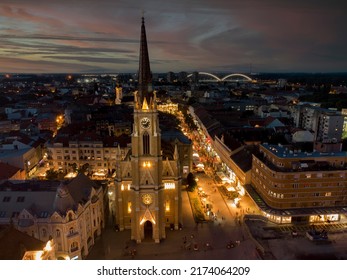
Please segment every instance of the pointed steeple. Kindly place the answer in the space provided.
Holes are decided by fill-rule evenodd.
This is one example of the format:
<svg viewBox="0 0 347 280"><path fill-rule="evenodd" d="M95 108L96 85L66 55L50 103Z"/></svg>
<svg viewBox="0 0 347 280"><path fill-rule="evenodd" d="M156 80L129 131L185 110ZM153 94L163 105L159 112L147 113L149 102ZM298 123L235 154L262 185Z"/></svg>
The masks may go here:
<svg viewBox="0 0 347 280"><path fill-rule="evenodd" d="M152 84L152 77L150 67L147 42L145 26L144 21L144 17L142 17L141 34L140 50L139 67L139 84L138 93L139 91L140 104L142 104L145 98L149 101L153 95Z"/></svg>

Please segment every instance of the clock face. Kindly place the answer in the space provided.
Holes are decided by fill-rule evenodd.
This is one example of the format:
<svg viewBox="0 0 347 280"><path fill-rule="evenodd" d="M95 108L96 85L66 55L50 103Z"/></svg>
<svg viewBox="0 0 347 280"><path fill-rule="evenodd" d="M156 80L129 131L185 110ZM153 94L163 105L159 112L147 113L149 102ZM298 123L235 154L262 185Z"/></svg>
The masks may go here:
<svg viewBox="0 0 347 280"><path fill-rule="evenodd" d="M146 117L144 118L142 118L140 122L141 126L146 129L150 127L150 120Z"/></svg>
<svg viewBox="0 0 347 280"><path fill-rule="evenodd" d="M153 198L151 194L143 194L142 197L142 201L145 205L149 205L152 204L153 200Z"/></svg>

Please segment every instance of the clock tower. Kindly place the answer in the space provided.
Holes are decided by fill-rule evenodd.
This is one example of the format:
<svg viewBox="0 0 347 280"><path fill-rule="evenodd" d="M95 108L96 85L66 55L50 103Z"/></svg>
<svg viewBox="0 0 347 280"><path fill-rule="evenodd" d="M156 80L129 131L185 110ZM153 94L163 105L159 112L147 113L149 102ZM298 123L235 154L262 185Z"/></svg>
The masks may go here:
<svg viewBox="0 0 347 280"><path fill-rule="evenodd" d="M139 83L138 90L135 94L134 103L134 123L132 137L132 154L131 158L132 178L131 191L133 192L132 199L132 206L131 233L132 239L136 240L138 243L145 239L153 240L158 243L161 239L165 238L165 228L163 196L164 188L162 181L162 167L161 138L155 92L152 91L151 76L144 20L142 17L140 54L139 73Z"/></svg>
<svg viewBox="0 0 347 280"><path fill-rule="evenodd" d="M142 17L138 91L134 92L134 120L131 138L131 154L124 154L118 149L115 162L116 172L114 183L109 186L110 206L115 224L119 230L131 229L131 239L138 243L150 241L158 243L167 236L165 230L169 227L176 230L180 229L182 224L181 172L179 140L168 142L163 140L159 126L159 122L156 95L152 88L152 78L150 68L144 19Z"/></svg>

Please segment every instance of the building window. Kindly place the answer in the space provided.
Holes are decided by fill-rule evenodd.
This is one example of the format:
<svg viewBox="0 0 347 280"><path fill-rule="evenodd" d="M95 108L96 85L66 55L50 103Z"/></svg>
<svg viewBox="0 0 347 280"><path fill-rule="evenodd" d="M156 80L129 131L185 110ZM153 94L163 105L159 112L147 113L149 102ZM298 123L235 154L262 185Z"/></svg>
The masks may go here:
<svg viewBox="0 0 347 280"><path fill-rule="evenodd" d="M130 202L128 202L128 206L127 209L128 213L131 213L132 211L132 203Z"/></svg>
<svg viewBox="0 0 347 280"><path fill-rule="evenodd" d="M46 237L47 233L46 229L42 229L42 237Z"/></svg>
<svg viewBox="0 0 347 280"><path fill-rule="evenodd" d="M74 242L72 243L70 249L71 247L71 252L74 252L78 250L78 243L76 242Z"/></svg>
<svg viewBox="0 0 347 280"><path fill-rule="evenodd" d="M25 198L24 196L19 196L21 197L17 197L17 202L24 202Z"/></svg>
<svg viewBox="0 0 347 280"><path fill-rule="evenodd" d="M164 188L167 189L175 189L175 183L170 183L166 182L165 184L164 182Z"/></svg>
<svg viewBox="0 0 347 280"><path fill-rule="evenodd" d="M19 213L20 212L15 211L13 213L12 211L12 216L10 217L14 218L18 217Z"/></svg>
<svg viewBox="0 0 347 280"><path fill-rule="evenodd" d="M10 196L6 196L3 198L3 202L10 202L11 198Z"/></svg>
<svg viewBox="0 0 347 280"><path fill-rule="evenodd" d="M165 208L166 212L169 212L170 210L170 202L168 199L165 204Z"/></svg>
<svg viewBox="0 0 347 280"><path fill-rule="evenodd" d="M58 239L61 235L61 233L59 229L57 229L56 232L56 237L58 237Z"/></svg>
<svg viewBox="0 0 347 280"><path fill-rule="evenodd" d="M143 154L146 155L150 154L150 138L148 133L146 131L143 135Z"/></svg>
<svg viewBox="0 0 347 280"><path fill-rule="evenodd" d="M327 192L326 191L325 196L330 197L331 196L331 192Z"/></svg>
<svg viewBox="0 0 347 280"><path fill-rule="evenodd" d="M72 226L69 230L69 234L73 234L74 232L74 228Z"/></svg>

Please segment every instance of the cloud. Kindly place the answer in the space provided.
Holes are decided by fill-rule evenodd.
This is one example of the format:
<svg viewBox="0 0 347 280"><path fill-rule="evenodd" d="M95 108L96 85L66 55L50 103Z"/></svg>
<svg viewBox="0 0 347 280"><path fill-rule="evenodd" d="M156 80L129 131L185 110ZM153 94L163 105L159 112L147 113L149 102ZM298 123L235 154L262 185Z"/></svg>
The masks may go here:
<svg viewBox="0 0 347 280"><path fill-rule="evenodd" d="M138 66L141 9L145 10L147 34L152 70L158 72L208 69L248 69L252 63L257 71L346 71L347 41L344 30L347 23L345 12L346 4L342 1L307 0L303 1L251 0L240 1L234 0L192 0L188 1L182 0L171 1L153 0L140 1L130 0L63 0L57 1L35 0L2 0L0 6L1 45L0 58L24 59L23 64L32 69L29 64L37 58L40 69L45 66L40 60L55 59L50 62L58 66L75 67L74 71L82 71L84 66L89 69L101 69L112 70L112 63L127 70L136 71ZM65 58L76 55L75 63L58 63L54 57ZM20 66L20 61L15 61L19 72L25 68ZM14 70L13 66L8 63L4 69ZM67 67L66 72L72 72ZM83 64L82 57L86 58Z"/></svg>

